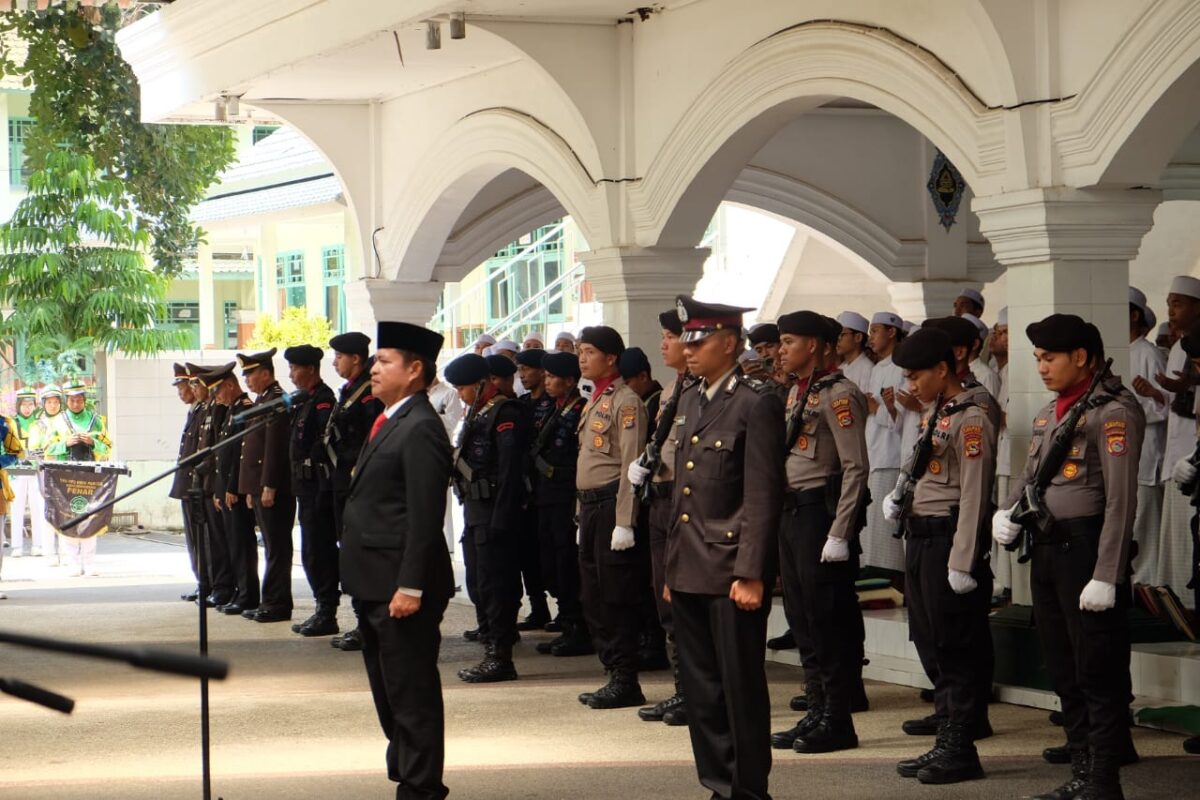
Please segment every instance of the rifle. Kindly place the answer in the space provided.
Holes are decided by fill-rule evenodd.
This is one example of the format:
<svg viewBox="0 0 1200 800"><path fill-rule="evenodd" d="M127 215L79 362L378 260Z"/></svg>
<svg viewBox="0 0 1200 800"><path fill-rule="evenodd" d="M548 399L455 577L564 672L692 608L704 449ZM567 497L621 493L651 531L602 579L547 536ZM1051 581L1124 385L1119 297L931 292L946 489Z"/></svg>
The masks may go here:
<svg viewBox="0 0 1200 800"><path fill-rule="evenodd" d="M647 442L644 452L639 458L637 464L649 470L649 475L636 489L637 500L642 503L650 503L650 489L653 475L658 471L662 461L662 449L673 425L673 420L687 378L686 373L679 376L667 404L660 409L659 423L651 440Z"/></svg>
<svg viewBox="0 0 1200 800"><path fill-rule="evenodd" d="M461 500L467 499L470 487L474 480L473 469L462 459L462 448L465 442L467 434L482 404L483 392L481 388L476 391L476 397L463 420L459 435L453 453L453 470L450 479L456 495Z"/></svg>
<svg viewBox="0 0 1200 800"><path fill-rule="evenodd" d="M943 394L939 392L934 403L934 410L921 437L914 447L907 469L902 469L896 483L893 493L900 498L901 512L897 522L897 530L892 534L893 538L904 538L904 521L910 512L916 485L926 471L933 451L933 438L943 410Z"/></svg>
<svg viewBox="0 0 1200 800"><path fill-rule="evenodd" d="M1005 546L1005 550L1018 552L1018 563L1027 563L1032 555L1033 533L1046 534L1054 521L1044 502L1045 491L1061 468L1071 450L1073 438L1080 419L1086 411L1092 397L1111 367L1113 359L1109 358L1101 369L1096 372L1086 391L1072 407L1065 419L1054 432L1053 438L1040 463L1032 481L1026 484L1020 498L1014 507L1010 517L1012 521L1022 526L1022 531L1014 541Z"/></svg>
<svg viewBox="0 0 1200 800"><path fill-rule="evenodd" d="M802 426L804 410L807 404L808 397L812 394L814 389L819 389L820 381L811 377L805 391L799 398L788 418L785 436L785 453L791 451L799 437Z"/></svg>
<svg viewBox="0 0 1200 800"><path fill-rule="evenodd" d="M534 469L546 479L552 479L556 471L556 467L545 460L542 454L556 427L556 417L564 417L584 399L579 396L575 396L545 422L531 452Z"/></svg>

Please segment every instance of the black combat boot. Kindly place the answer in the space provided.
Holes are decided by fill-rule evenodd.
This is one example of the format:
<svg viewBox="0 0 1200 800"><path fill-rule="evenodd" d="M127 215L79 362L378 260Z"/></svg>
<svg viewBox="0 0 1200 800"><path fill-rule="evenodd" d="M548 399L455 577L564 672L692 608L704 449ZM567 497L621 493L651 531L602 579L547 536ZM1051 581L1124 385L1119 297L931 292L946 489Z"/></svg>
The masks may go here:
<svg viewBox="0 0 1200 800"><path fill-rule="evenodd" d="M336 617L337 605L331 606L327 604L318 603L314 614L297 627L293 628L296 632L304 636L309 637L332 635L339 633L339 628Z"/></svg>
<svg viewBox="0 0 1200 800"><path fill-rule="evenodd" d="M806 696L807 700L807 715L803 718L792 728L785 731L778 732L771 734L771 746L775 749L791 750L797 740L814 730L820 723L824 716L824 697L823 688L815 682L810 682L807 686Z"/></svg>
<svg viewBox="0 0 1200 800"><path fill-rule="evenodd" d="M916 776L922 784L948 784L983 778L984 772L979 760L977 751L971 737L969 726L959 723L947 722L942 737L944 744L941 754L931 763L920 769Z"/></svg>
<svg viewBox="0 0 1200 800"><path fill-rule="evenodd" d="M530 597L531 613L522 621L518 622L517 631L541 631L551 618L545 596L544 594L537 597Z"/></svg>
<svg viewBox="0 0 1200 800"><path fill-rule="evenodd" d="M1119 778L1119 758L1107 755L1093 754L1087 779L1082 792L1076 796L1081 800L1125 800Z"/></svg>
<svg viewBox="0 0 1200 800"><path fill-rule="evenodd" d="M566 639L566 633L559 633L561 634L548 641L539 642L535 645L535 649L539 654L548 655L552 654L553 647L563 643Z"/></svg>
<svg viewBox="0 0 1200 800"><path fill-rule="evenodd" d="M1090 757L1087 748L1070 748L1069 753L1069 758L1071 765L1071 778L1063 784L1049 792L1035 796L1032 800L1072 800L1081 794L1085 786L1090 769Z"/></svg>
<svg viewBox="0 0 1200 800"><path fill-rule="evenodd" d="M572 622L565 633L562 641L551 647L550 651L553 656L560 657L570 657L592 655L595 651L587 626L582 622Z"/></svg>
<svg viewBox="0 0 1200 800"><path fill-rule="evenodd" d="M808 712L810 705L810 697L814 691L819 691L819 687L817 687L815 682L807 682L805 688L805 693L791 698L789 706L792 711L801 712Z"/></svg>
<svg viewBox="0 0 1200 800"><path fill-rule="evenodd" d="M932 736L937 734L940 728L947 720L944 716L934 713L925 717L904 721L902 724L902 730L905 734L915 736Z"/></svg>
<svg viewBox="0 0 1200 800"><path fill-rule="evenodd" d="M587 701L587 705L593 709L614 709L638 706L645 703L645 698L637 679L636 673L626 673L615 670L608 684L594 692Z"/></svg>
<svg viewBox="0 0 1200 800"><path fill-rule="evenodd" d="M937 760L945 749L946 741L946 725L942 724L936 736L934 747L925 753L914 758L902 761L897 764L897 773L904 777L917 777L920 770Z"/></svg>
<svg viewBox="0 0 1200 800"><path fill-rule="evenodd" d="M843 716L835 716L827 708L820 722L812 730L796 739L793 745L793 750L798 753L815 754L858 748L858 740L851 716L847 713Z"/></svg>
<svg viewBox="0 0 1200 800"><path fill-rule="evenodd" d="M464 682L473 683L487 683L517 680L518 676L512 661L512 645L488 644L484 659L477 666L460 671L458 675Z"/></svg>

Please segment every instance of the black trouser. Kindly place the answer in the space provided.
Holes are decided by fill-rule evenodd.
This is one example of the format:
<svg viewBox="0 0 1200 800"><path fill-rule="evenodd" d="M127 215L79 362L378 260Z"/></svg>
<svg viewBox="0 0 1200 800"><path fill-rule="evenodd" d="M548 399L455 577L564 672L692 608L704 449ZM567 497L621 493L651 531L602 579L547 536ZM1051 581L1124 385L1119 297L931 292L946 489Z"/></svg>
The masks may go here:
<svg viewBox="0 0 1200 800"><path fill-rule="evenodd" d="M358 627L362 634L363 657L379 722L389 741L386 758L389 779L398 782L396 797L405 800L442 800L449 793L443 782L444 752L444 711L441 682L437 664L441 638L439 627L447 605L447 599L424 596L416 614L400 619L390 617L387 602L355 601L353 605L358 616Z"/></svg>
<svg viewBox="0 0 1200 800"><path fill-rule="evenodd" d="M339 603L339 557L332 491L321 491L313 494L302 494L297 496L298 515L301 532L302 563L318 609L333 614Z"/></svg>
<svg viewBox="0 0 1200 800"><path fill-rule="evenodd" d="M667 633L661 621L658 607L661 601L654 597L654 558L652 549L649 545L651 534L651 509L649 503L639 504L638 520L635 529L635 540L645 540L648 545L644 554L646 561L643 571L648 578L642 591L641 608L642 626L640 647L648 652L665 651Z"/></svg>
<svg viewBox="0 0 1200 800"><path fill-rule="evenodd" d="M948 720L971 730L986 715L991 673L984 663L993 653L989 621L992 575L989 564L981 559L971 574L978 584L975 589L962 595L956 594L948 584L948 564L956 525L950 517L938 518L913 518L909 520L905 570L906 602L913 640L925 642L936 671L935 694L936 709L943 710Z"/></svg>
<svg viewBox="0 0 1200 800"><path fill-rule="evenodd" d="M211 497L206 495L196 499L197 508L202 508L206 523L206 554L210 584L210 595L220 601L229 603L237 593L237 580L234 570L224 526L224 520L220 511L213 503Z"/></svg>
<svg viewBox="0 0 1200 800"><path fill-rule="evenodd" d="M262 536L266 563L262 583L262 594L260 608L274 612L291 612L293 608L291 585L291 574L293 551L292 532L296 511L295 498L290 495L276 494L273 505L269 508L264 508L261 503L261 493L253 495L253 505L255 517Z"/></svg>
<svg viewBox="0 0 1200 800"><path fill-rule="evenodd" d="M199 584L200 576L198 566L196 542L196 523L192 521L191 502L188 498L180 500L183 519L185 542L186 548L189 558L191 569Z"/></svg>
<svg viewBox="0 0 1200 800"><path fill-rule="evenodd" d="M826 509L823 490L803 494L799 505L784 514L780 540L781 572L784 579L785 598L791 593L798 614L804 618L816 657L820 682L824 692L826 710L835 717L848 718L860 671L860 644L864 625L854 584L859 568L858 542L850 542L850 556L846 561L822 563L820 557L833 520ZM812 502L804 501L811 495Z"/></svg>
<svg viewBox="0 0 1200 800"><path fill-rule="evenodd" d="M474 526L465 525L461 539L467 594L475 610L476 620L476 627L481 641L487 641L489 633L489 626L482 597L479 590L478 562L475 543Z"/></svg>
<svg viewBox="0 0 1200 800"><path fill-rule="evenodd" d="M518 635L516 627L521 601L521 580L517 555L517 533L513 531L500 531L484 525L467 526L464 541L466 546L473 549L473 563L468 575L468 593L475 605L481 641L509 647L517 641ZM471 589L472 581L475 585L473 596Z"/></svg>
<svg viewBox="0 0 1200 800"><path fill-rule="evenodd" d="M794 587L799 583L799 573L794 567L795 561L787 535L790 524L791 514L782 514L780 520L779 547L785 618L798 650L806 684L821 689L820 667L815 647L809 631L807 619L800 604L800 594Z"/></svg>
<svg viewBox="0 0 1200 800"><path fill-rule="evenodd" d="M233 601L244 609L257 608L260 602L260 584L258 572L258 551L254 532L255 518L253 511L246 506L246 496L239 495L232 508L226 508L223 497L221 501L224 529L237 591Z"/></svg>
<svg viewBox="0 0 1200 800"><path fill-rule="evenodd" d="M581 622L583 618L580 596L579 548L576 540L577 528L575 521L575 503L572 499L564 502L542 505L538 509L539 536L541 547L543 575L547 578L547 586L557 602L559 621L574 624Z"/></svg>
<svg viewBox="0 0 1200 800"><path fill-rule="evenodd" d="M642 627L642 603L648 582L648 541L635 533L635 546L622 551L613 551L610 545L616 517L616 487L614 483L610 494L607 487L594 493L580 492L580 529L579 562L583 610L601 661L616 677L636 681L638 666L638 637Z"/></svg>
<svg viewBox="0 0 1200 800"><path fill-rule="evenodd" d="M672 604L663 599L663 590L665 583L665 555L667 536L671 520L671 483L655 484L649 509L649 545L651 556L652 586L659 622L667 635L673 637L674 631Z"/></svg>
<svg viewBox="0 0 1200 800"><path fill-rule="evenodd" d="M1061 702L1068 742L1073 749L1091 746L1095 754L1117 759L1127 742L1130 675L1130 644L1127 616L1128 594L1118 590L1114 607L1102 612L1081 611L1079 605L1081 592L1094 575L1102 517L1057 522L1051 539L1034 541L1031 582L1035 620L1053 686Z"/></svg>
<svg viewBox="0 0 1200 800"><path fill-rule="evenodd" d="M524 593L529 598L532 609L545 608L546 579L543 575L538 521L539 510L530 498L528 508L522 509L516 528L516 537L518 564L524 587Z"/></svg>
<svg viewBox="0 0 1200 800"><path fill-rule="evenodd" d="M680 652L680 667L683 691L687 698L688 726L700 783L721 800L769 800L768 777L771 768L770 727L770 702L764 668L766 631L770 605L769 593L757 611L740 611L728 597L672 591L675 636Z"/></svg>
<svg viewBox="0 0 1200 800"><path fill-rule="evenodd" d="M1193 546L1191 582L1187 585L1193 589L1193 610L1200 613L1200 517L1193 514L1190 520L1190 528Z"/></svg>

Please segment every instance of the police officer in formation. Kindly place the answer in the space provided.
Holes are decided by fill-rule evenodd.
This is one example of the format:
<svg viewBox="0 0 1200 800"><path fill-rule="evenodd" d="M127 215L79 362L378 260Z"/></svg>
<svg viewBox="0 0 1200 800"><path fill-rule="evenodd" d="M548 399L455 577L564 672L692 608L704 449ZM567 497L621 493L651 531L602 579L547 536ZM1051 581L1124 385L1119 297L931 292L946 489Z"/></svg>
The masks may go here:
<svg viewBox="0 0 1200 800"><path fill-rule="evenodd" d="M1074 315L1055 314L1026 328L1044 386L1058 396L1034 417L1030 453L1022 475L993 519L993 537L1007 545L1021 536L1032 537L1032 587L1035 619L1053 686L1061 702L1071 758L1071 777L1064 785L1041 797L1104 800L1123 797L1118 774L1129 731L1130 644L1126 611L1131 598L1127 583L1128 555L1136 509L1138 460L1144 432L1144 414L1134 395L1115 378L1105 374L1104 346L1095 326ZM1038 480L1040 466L1050 455L1058 431L1080 402L1084 404L1061 463L1043 488ZM1028 485L1036 488L1051 521L1045 531L1013 519ZM1102 380L1090 397L1084 397L1097 374Z"/></svg>
<svg viewBox="0 0 1200 800"><path fill-rule="evenodd" d="M224 521L219 510L210 501L214 490L216 459L211 456L195 465L192 471L192 484L188 490L193 519L201 520L197 534L204 537L204 554L209 582L209 592L205 599L209 607L223 607L233 600L237 589L224 528ZM196 451L203 450L216 445L227 408L216 401L210 390L212 385L208 368L188 363L187 368L193 393L198 402L198 425L196 439Z"/></svg>
<svg viewBox="0 0 1200 800"><path fill-rule="evenodd" d="M374 360L369 353L371 338L360 332L348 332L331 338L329 344L333 354L333 365L336 372L345 382L339 390L337 401L328 418L323 436L323 443L331 470L332 497L336 531L340 540L342 530L342 514L349 494L354 465L366 441L373 423L384 410L381 402L372 395L370 373ZM330 640L332 646L343 651L360 651L362 647L361 633L356 628Z"/></svg>
<svg viewBox="0 0 1200 800"><path fill-rule="evenodd" d="M554 411L538 430L531 453L534 475L534 503L536 507L543 576L547 587L557 603L559 635L550 641L537 643L536 648L539 653L563 657L588 655L595 652L583 614L580 598L579 548L576 537L576 479L579 444L577 431L586 401L577 390L580 377L578 357L570 352L545 353L541 362L545 375L546 394L554 401Z"/></svg>
<svg viewBox="0 0 1200 800"><path fill-rule="evenodd" d="M511 651L518 638L517 621L521 597L520 570L517 555L521 508L524 498L524 466L528 448L529 424L525 408L509 396L515 365L503 356L482 357L473 353L461 356L446 366L444 373L447 382L456 387L464 404L469 408L454 456L452 479L457 497L463 505L465 529L463 538L468 594L475 606L478 626L475 637L485 645L485 656L478 665L459 671L460 680L471 683L507 681L518 678Z"/></svg>
<svg viewBox="0 0 1200 800"><path fill-rule="evenodd" d="M262 538L266 562L262 583L261 602L257 610L243 610L242 617L264 623L290 620L292 612L291 571L293 551L292 536L296 510L292 486L289 453L290 426L288 416L276 415L264 426L247 435L242 441L238 494L247 495L246 500L253 510ZM283 391L276 379L273 360L276 348L251 355L237 354L242 374L257 397L254 406L260 406L282 397Z"/></svg>
<svg viewBox="0 0 1200 800"><path fill-rule="evenodd" d="M307 637L338 634L337 611L340 597L338 567L338 554L331 464L322 440L336 401L333 391L321 378L320 366L324 353L320 348L305 344L286 348L284 356L289 365L289 378L295 387L308 393L308 398L293 411L290 441L291 480L296 499L301 535L302 564L315 601L315 611L308 619L292 626L293 631Z"/></svg>
<svg viewBox="0 0 1200 800"><path fill-rule="evenodd" d="M981 719L985 719L990 690L990 670L981 670L975 652L992 652L988 619L993 577L988 562L991 544L986 525L994 477L997 431L986 411L969 398L959 379L951 341L944 331L933 328L919 330L900 344L893 359L902 369L914 395L931 410L923 422L921 464L911 459L902 468L914 483L899 494L894 491L883 500L885 517L898 521L903 515L907 542L905 572L906 601L911 636L928 648L935 665L937 705L945 710L934 747L925 754L898 764L899 774L930 784L953 783L984 776L973 741Z"/></svg>
<svg viewBox="0 0 1200 800"><path fill-rule="evenodd" d="M192 571L197 581L197 589L180 595L180 599L186 601L198 600L201 580L197 559L196 538L200 522L194 519L187 493L192 484L191 468L175 471L168 497L180 501L183 518L185 542ZM200 420L197 401L186 365L174 363L172 384L176 387L180 401L188 406L179 446L177 459L181 461L195 452Z"/></svg>
<svg viewBox="0 0 1200 800"><path fill-rule="evenodd" d="M539 536L538 509L535 487L538 477L531 458L526 466L527 492L522 522L518 526L519 548L518 557L526 595L530 604L530 614L517 625L519 631L542 630L551 620L547 602ZM556 401L546 392L543 362L546 352L540 348L524 349L516 355L518 379L526 392L518 400L526 406L526 413L532 424L530 435L531 443L538 441L539 434L556 410ZM538 340L526 341L535 345Z"/></svg>

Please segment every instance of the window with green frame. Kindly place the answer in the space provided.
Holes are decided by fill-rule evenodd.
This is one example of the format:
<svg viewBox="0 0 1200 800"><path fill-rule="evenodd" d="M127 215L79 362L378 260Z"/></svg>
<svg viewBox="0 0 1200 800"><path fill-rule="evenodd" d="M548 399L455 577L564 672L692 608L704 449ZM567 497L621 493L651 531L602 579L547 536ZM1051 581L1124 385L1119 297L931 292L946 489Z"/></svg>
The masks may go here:
<svg viewBox="0 0 1200 800"><path fill-rule="evenodd" d="M193 301L171 301L166 304L166 315L157 321L159 327L167 330L182 331L185 336L184 347L188 349L198 349L200 345L200 303Z"/></svg>
<svg viewBox="0 0 1200 800"><path fill-rule="evenodd" d="M280 126L260 125L254 127L252 131L252 144L257 144L277 130Z"/></svg>
<svg viewBox="0 0 1200 800"><path fill-rule="evenodd" d="M25 143L32 129L34 123L32 119L21 117L10 117L8 121L10 188L19 188L25 186L29 171L25 164Z"/></svg>
<svg viewBox="0 0 1200 800"><path fill-rule="evenodd" d="M304 256L303 251L292 251L276 254L276 271L279 305L280 309L291 307L304 307L306 303L306 297L304 273Z"/></svg>
<svg viewBox="0 0 1200 800"><path fill-rule="evenodd" d="M334 331L344 332L345 318L345 298L343 290L345 275L345 261L344 244L322 248L322 268L325 299L325 315Z"/></svg>

